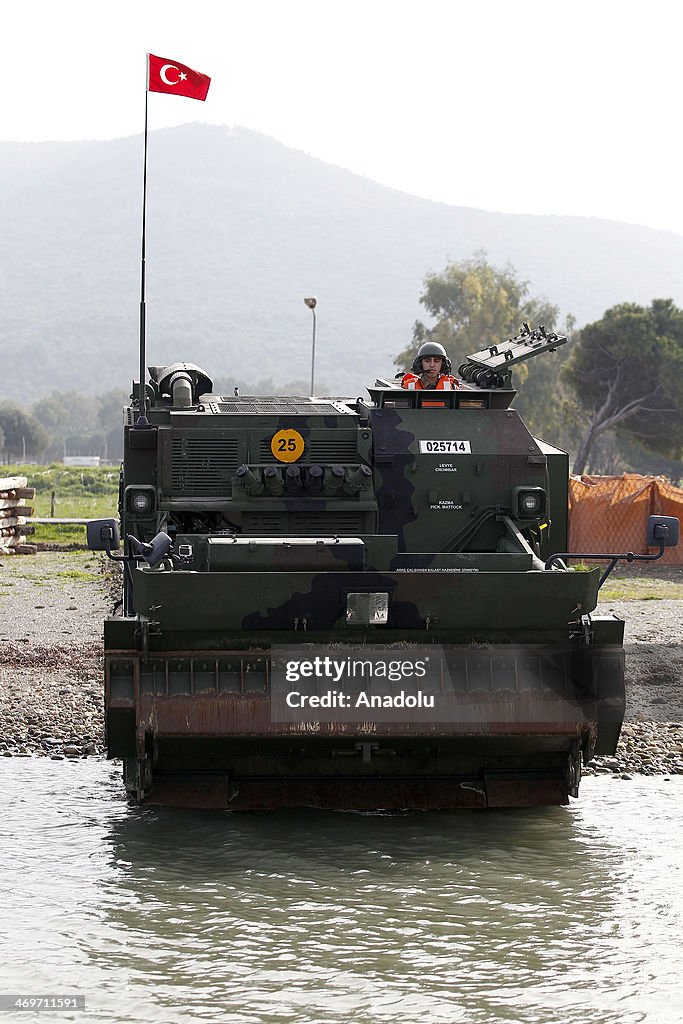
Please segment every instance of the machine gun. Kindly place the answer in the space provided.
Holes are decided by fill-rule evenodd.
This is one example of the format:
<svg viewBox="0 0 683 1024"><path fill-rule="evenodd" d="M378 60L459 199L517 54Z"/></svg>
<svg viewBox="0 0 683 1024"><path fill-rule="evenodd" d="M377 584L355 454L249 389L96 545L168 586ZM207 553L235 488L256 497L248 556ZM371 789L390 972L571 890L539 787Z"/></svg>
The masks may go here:
<svg viewBox="0 0 683 1024"><path fill-rule="evenodd" d="M498 345L494 345L469 355L467 361L459 366L458 373L462 380L479 387L500 389L511 387L511 368L516 364L534 357L545 351L554 352L558 347L567 343L567 337L546 330L542 325L534 329L530 328L528 323L524 322L518 335Z"/></svg>

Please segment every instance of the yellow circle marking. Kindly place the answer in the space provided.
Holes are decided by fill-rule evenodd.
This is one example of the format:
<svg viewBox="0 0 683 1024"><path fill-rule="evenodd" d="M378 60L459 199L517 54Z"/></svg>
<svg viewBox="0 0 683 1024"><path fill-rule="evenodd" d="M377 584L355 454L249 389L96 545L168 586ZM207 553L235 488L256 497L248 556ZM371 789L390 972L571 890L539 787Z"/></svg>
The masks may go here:
<svg viewBox="0 0 683 1024"><path fill-rule="evenodd" d="M303 455L304 449L304 440L302 435L295 429L284 429L277 432L273 437L271 441L271 450L275 458L280 462L291 463L296 461Z"/></svg>

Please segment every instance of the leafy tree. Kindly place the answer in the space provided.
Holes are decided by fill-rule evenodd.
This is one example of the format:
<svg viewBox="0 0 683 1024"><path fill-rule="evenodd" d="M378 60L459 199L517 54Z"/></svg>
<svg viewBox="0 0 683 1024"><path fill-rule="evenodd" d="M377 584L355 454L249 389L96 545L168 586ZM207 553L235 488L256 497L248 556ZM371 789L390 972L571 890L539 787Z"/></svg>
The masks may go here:
<svg viewBox="0 0 683 1024"><path fill-rule="evenodd" d="M64 439L64 447L67 454L73 456L98 456L104 459L106 452L106 442L104 434L100 433L79 433L66 436Z"/></svg>
<svg viewBox="0 0 683 1024"><path fill-rule="evenodd" d="M511 264L498 269L488 262L484 253L478 253L470 259L449 264L441 274L428 274L420 302L437 322L430 328L418 319L413 327L413 344L398 355L395 361L402 369L410 366L418 346L425 340L434 340L444 345L456 369L470 354L515 335L525 320L532 326L544 325L548 330L556 330L559 313L558 307L545 300L529 296L528 283L520 279ZM522 388L515 400L515 406L534 433L566 448L575 446L577 439L576 410L560 378L560 368L569 355L569 345L516 366L513 371L513 385ZM561 332L569 335L574 328L574 319L568 316Z"/></svg>
<svg viewBox="0 0 683 1024"><path fill-rule="evenodd" d="M532 433L567 451L575 451L581 437L581 414L572 392L564 380L563 367L571 356L573 346L571 332L568 327L564 327L562 333L566 331L569 336L569 343L560 347L554 352L544 353L520 366L513 367L513 386L522 385L513 403L514 408L519 412ZM526 379L522 381L522 368L526 368Z"/></svg>
<svg viewBox="0 0 683 1024"><path fill-rule="evenodd" d="M584 473L597 439L612 429L638 437L645 448L665 455L680 457L683 440L683 313L671 300L657 299L648 307L627 303L608 309L600 320L586 326L578 333L573 352L564 369L564 377L574 390L587 424L577 451L573 469L576 474Z"/></svg>
<svg viewBox="0 0 683 1024"><path fill-rule="evenodd" d="M6 462L22 460L27 457L38 457L46 447L49 439L46 431L34 417L25 412L18 406L12 403L1 403L0 408L0 433L4 434L3 449L3 455Z"/></svg>
<svg viewBox="0 0 683 1024"><path fill-rule="evenodd" d="M86 431L94 424L96 417L96 400L89 396L85 396L78 392L72 390L62 392L54 391L47 397L35 403L32 409L32 414L46 429L52 439L56 440L68 435Z"/></svg>
<svg viewBox="0 0 683 1024"><path fill-rule="evenodd" d="M130 389L117 388L98 396L98 428L104 432L104 456L111 461L116 461L123 458L123 438L122 411L124 406L128 404L130 396Z"/></svg>
<svg viewBox="0 0 683 1024"><path fill-rule="evenodd" d="M122 409L129 401L130 389L116 388L98 396L95 400L97 404L97 424L106 431L117 429L122 432Z"/></svg>
<svg viewBox="0 0 683 1024"><path fill-rule="evenodd" d="M529 297L528 282L521 280L510 263L499 269L489 263L483 251L466 260L450 263L442 273L429 273L424 280L424 290L419 301L437 322L430 328L418 319L413 326L413 344L394 359L398 367L405 368L411 365L417 347L426 340L438 341L446 348L455 368L470 354L515 335L524 320L532 326L542 324L549 330L554 329L559 315L559 308L544 300ZM523 380L527 372L525 365L517 369L517 381Z"/></svg>
<svg viewBox="0 0 683 1024"><path fill-rule="evenodd" d="M128 398L128 392L120 387L98 396L86 395L72 390L63 392L54 391L47 397L36 402L30 413L47 429L50 440L44 455L49 459L60 459L63 455L96 454L115 459L121 456L122 442L115 440L115 435L122 435L122 409Z"/></svg>
<svg viewBox="0 0 683 1024"><path fill-rule="evenodd" d="M114 462L122 460L123 456L123 431L121 425L108 431L105 436L106 448L106 456L108 460Z"/></svg>

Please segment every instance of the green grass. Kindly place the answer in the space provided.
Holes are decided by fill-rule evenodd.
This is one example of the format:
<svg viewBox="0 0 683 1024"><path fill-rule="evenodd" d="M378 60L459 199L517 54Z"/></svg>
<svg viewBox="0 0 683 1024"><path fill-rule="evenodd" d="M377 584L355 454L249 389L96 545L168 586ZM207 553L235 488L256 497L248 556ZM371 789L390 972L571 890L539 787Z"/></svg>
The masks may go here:
<svg viewBox="0 0 683 1024"><path fill-rule="evenodd" d="M34 506L34 516L40 518L108 518L117 516L119 472L117 467L80 468L53 464L48 466L34 465L19 465L1 466L0 471L1 476L23 476L27 478L27 486L36 488L36 495L34 499L25 503ZM78 525L46 525L36 524L34 534L26 539L37 542L86 544L86 527ZM51 492L55 492L54 511L52 515Z"/></svg>
<svg viewBox="0 0 683 1024"><path fill-rule="evenodd" d="M70 570L64 570L60 571L55 574L58 577L81 582L91 582L96 581L101 578L99 573L95 572L88 572L75 569Z"/></svg>
<svg viewBox="0 0 683 1024"><path fill-rule="evenodd" d="M54 463L49 465L29 464L23 465L19 464L2 466L0 470L0 476L25 476L28 480L28 486L36 488L36 500L46 495L49 507L50 492L55 491L59 497L72 496L76 497L101 495L105 496L116 495L118 490L119 471L117 466L105 466L89 468L75 467Z"/></svg>
<svg viewBox="0 0 683 1024"><path fill-rule="evenodd" d="M42 552L38 558L8 558L3 561L4 568L0 578L0 587L14 587L19 580L29 580L32 586L42 587L65 588L73 584L91 584L102 579L102 569L103 557L86 550L75 550L66 552Z"/></svg>
<svg viewBox="0 0 683 1024"><path fill-rule="evenodd" d="M677 599L683 600L683 577L680 583L669 580L643 577L609 577L599 593L600 602L614 601L645 600L649 601Z"/></svg>
<svg viewBox="0 0 683 1024"><path fill-rule="evenodd" d="M671 578L657 578L657 567L653 567L650 572L643 575L620 575L618 568L611 574L599 592L599 601L603 603L613 601L634 601L683 600L683 571L679 581ZM608 563L569 561L570 568L577 572L586 572L599 567L602 572Z"/></svg>

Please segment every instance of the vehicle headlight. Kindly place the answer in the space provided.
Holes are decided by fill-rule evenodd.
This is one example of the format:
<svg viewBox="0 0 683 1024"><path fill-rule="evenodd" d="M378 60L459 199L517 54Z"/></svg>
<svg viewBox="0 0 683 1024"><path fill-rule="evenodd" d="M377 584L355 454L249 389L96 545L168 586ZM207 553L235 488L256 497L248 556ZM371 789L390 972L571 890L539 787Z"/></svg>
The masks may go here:
<svg viewBox="0 0 683 1024"><path fill-rule="evenodd" d="M525 487L521 486L513 488L513 515L519 519L538 519L546 516L547 498L545 490L539 487Z"/></svg>
<svg viewBox="0 0 683 1024"><path fill-rule="evenodd" d="M126 489L126 506L129 512L139 515L146 515L152 513L155 507L155 491L153 487L130 487Z"/></svg>

